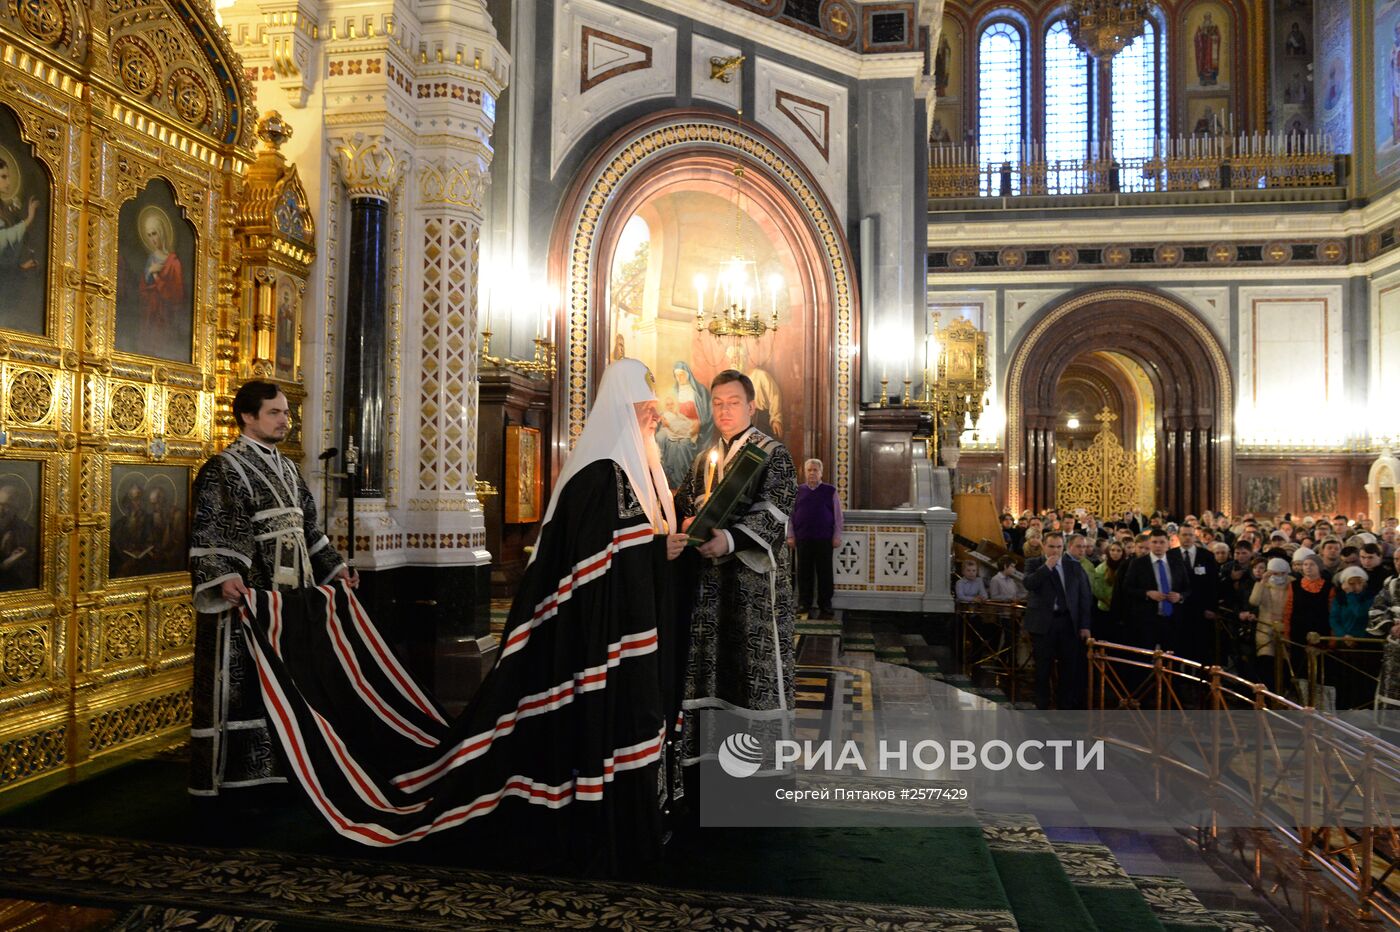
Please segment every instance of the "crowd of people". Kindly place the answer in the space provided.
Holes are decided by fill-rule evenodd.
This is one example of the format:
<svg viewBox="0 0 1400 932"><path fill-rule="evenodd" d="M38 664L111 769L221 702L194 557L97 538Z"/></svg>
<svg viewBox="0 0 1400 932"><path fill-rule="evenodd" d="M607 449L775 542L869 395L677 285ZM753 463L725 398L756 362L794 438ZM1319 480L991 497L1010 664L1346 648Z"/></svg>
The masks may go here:
<svg viewBox="0 0 1400 932"><path fill-rule="evenodd" d="M1392 517L1377 523L1366 516L1230 516L1208 512L1173 521L1161 513L1128 512L1104 520L1082 511L1001 516L1003 556L994 575L977 560L965 560L953 589L959 604L1021 603L1036 662L1038 706L1049 707L1050 668L1059 666L1058 707L1082 707L1086 638L1169 652L1206 664L1216 664L1276 692L1300 691L1296 682L1307 679L1306 654L1309 645L1326 647L1325 686L1334 688L1337 709L1368 705L1378 689L1383 698L1400 699L1400 521ZM1087 581L1092 605L1081 611L1078 581ZM1377 650L1375 639L1385 639L1384 650Z"/></svg>

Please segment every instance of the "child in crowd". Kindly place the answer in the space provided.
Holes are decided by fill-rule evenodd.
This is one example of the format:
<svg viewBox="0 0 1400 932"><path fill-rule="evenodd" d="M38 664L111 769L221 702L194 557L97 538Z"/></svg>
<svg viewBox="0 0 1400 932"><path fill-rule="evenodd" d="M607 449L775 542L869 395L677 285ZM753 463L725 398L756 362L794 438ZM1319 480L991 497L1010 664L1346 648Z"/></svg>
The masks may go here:
<svg viewBox="0 0 1400 932"><path fill-rule="evenodd" d="M1026 596L1026 591L1020 580L1016 575L1016 560L1007 554L1000 559L998 565L999 571L991 580L989 586L989 598L996 601L1023 601Z"/></svg>
<svg viewBox="0 0 1400 932"><path fill-rule="evenodd" d="M985 602L988 598L986 587L980 575L977 562L973 560L965 560L962 564L961 576L955 584L955 599L960 604Z"/></svg>

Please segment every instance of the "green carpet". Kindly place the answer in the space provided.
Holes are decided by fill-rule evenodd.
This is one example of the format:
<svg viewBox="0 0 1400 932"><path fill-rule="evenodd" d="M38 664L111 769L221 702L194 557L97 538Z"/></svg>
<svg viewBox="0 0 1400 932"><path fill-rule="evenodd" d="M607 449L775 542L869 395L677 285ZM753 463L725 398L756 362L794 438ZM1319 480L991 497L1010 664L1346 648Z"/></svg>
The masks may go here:
<svg viewBox="0 0 1400 932"><path fill-rule="evenodd" d="M1123 870L1107 846L1095 844L1058 842L1053 844L1053 849L1080 899L1099 930L1132 930L1136 932L1164 932L1162 924L1132 879Z"/></svg>
<svg viewBox="0 0 1400 932"><path fill-rule="evenodd" d="M1027 850L1020 851L994 850L993 857L1003 886L1010 902L1020 930L1024 932L1113 932L1123 926L1099 926L1090 915L1070 882L1053 851Z"/></svg>
<svg viewBox="0 0 1400 932"><path fill-rule="evenodd" d="M531 896L542 902L557 894L596 920L597 912L576 899L599 882L581 878L529 876L529 862L502 865L492 845L447 832L419 844L384 850L363 847L335 836L313 813L294 802L248 820L211 822L199 817L184 789L185 766L178 760L140 760L57 791L0 815L0 891L53 897L66 895L83 902L135 902L234 910L243 914L303 922L338 917L339 901L321 903L311 915L300 914L277 896L249 903L231 894L218 865L235 856L258 876L278 876L294 902L300 875L315 866L315 877L350 870L364 887L408 896L406 911L416 914L419 893L399 891L400 879L429 869L489 887L502 868L528 878ZM677 833L662 862L617 879L608 889L618 896L632 884L645 885L656 909L787 910L767 928L810 927L830 904L869 904L874 913L827 918L865 922L934 922L918 928L1011 929L1015 926L988 847L978 828L840 828L795 829L691 829ZM174 878L174 886L151 888L141 878L152 869ZM128 866L110 877L95 867L111 860ZM638 928L682 928L690 924L639 922ZM49 875L28 870L42 861ZM189 865L187 871L169 871L176 862ZM509 905L492 899L491 910ZM479 893L461 893L469 902Z"/></svg>
<svg viewBox="0 0 1400 932"><path fill-rule="evenodd" d="M1098 932L1098 928L1081 902L1041 825L1033 815L1025 814L977 811L976 815L995 862L998 874L1012 907L1020 929L1030 932L1071 932Z"/></svg>
<svg viewBox="0 0 1400 932"><path fill-rule="evenodd" d="M1084 906L1088 911L1097 927L1104 930L1133 930L1137 932L1164 932L1161 922L1136 890L1120 887L1085 885L1076 885L1076 889Z"/></svg>

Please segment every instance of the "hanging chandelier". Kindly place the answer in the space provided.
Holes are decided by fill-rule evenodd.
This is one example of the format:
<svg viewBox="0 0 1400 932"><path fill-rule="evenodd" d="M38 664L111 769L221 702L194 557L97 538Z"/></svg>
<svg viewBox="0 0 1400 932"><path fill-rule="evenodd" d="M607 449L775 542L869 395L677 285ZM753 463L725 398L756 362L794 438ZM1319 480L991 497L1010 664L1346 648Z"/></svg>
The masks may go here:
<svg viewBox="0 0 1400 932"><path fill-rule="evenodd" d="M1070 0L1066 20L1071 41L1088 55L1101 62L1106 62L1143 34L1146 21L1149 15L1149 4L1144 0Z"/></svg>
<svg viewBox="0 0 1400 932"><path fill-rule="evenodd" d="M777 296L784 283L781 276L775 274L762 281L750 237L745 226L742 206L744 169L736 153L731 171L735 181L733 254L718 265L711 276L696 274L693 283L697 294L696 330L720 338L755 338L778 329ZM712 62L712 68L725 76L738 71L744 56L736 57ZM739 126L742 133L742 110L738 110Z"/></svg>

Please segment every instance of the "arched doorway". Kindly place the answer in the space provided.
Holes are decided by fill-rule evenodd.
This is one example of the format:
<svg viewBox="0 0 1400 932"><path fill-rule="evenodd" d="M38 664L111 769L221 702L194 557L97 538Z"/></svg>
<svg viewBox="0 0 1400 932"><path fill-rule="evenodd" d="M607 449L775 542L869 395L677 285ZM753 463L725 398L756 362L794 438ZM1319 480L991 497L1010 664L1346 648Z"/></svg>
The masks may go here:
<svg viewBox="0 0 1400 932"><path fill-rule="evenodd" d="M1023 340L1009 362L1007 391L1008 505L1012 510L1050 508L1055 500L1057 450L1076 435L1060 402L1062 384L1088 396L1097 371L1102 397L1117 397L1126 412L1131 394L1136 428L1130 437L1127 423L1120 426L1125 447L1135 444L1152 449L1154 473L1140 503L1178 515L1210 508L1231 509L1232 424L1233 394L1231 377L1224 351L1207 326L1191 311L1169 297L1143 289L1118 289L1077 294L1045 314ZM1110 378L1112 368L1118 368L1121 379Z"/></svg>
<svg viewBox="0 0 1400 932"><path fill-rule="evenodd" d="M1138 468L1135 502L1146 511L1155 507L1157 466L1156 453L1157 412L1155 391L1147 371L1135 360L1119 352L1096 350L1082 353L1074 358L1061 375L1055 390L1057 441L1059 449L1087 450L1104 425L1099 412L1108 412L1108 428L1120 446L1135 457Z"/></svg>
<svg viewBox="0 0 1400 932"><path fill-rule="evenodd" d="M558 403L565 416L557 421L555 454L564 454L581 428L597 377L618 347L652 364L663 403L680 390L677 362L685 362L700 385L727 364L769 376L778 398L767 418L796 457L818 456L828 463L830 479L849 502L855 379L852 336L859 328L848 246L830 206L790 152L758 129L710 112L674 111L653 115L625 129L603 145L580 173L563 204L551 246L550 279L560 285L563 318ZM745 167L739 236L748 238L760 263L783 279L778 301L782 323L778 335L727 346L696 337L693 273L714 260L716 224L734 229L735 184L731 170L736 156Z"/></svg>

